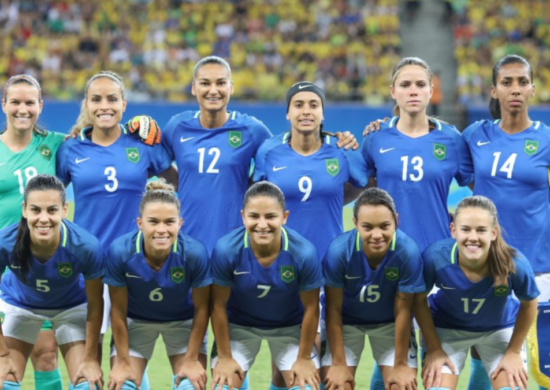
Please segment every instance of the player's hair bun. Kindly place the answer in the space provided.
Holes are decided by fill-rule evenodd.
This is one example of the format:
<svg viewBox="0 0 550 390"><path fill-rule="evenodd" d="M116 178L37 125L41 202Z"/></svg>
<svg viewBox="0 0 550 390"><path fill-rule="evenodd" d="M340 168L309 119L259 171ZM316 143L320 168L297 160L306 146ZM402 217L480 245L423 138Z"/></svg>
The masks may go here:
<svg viewBox="0 0 550 390"><path fill-rule="evenodd" d="M157 180L148 182L146 186L146 190L147 192L157 190L163 190L173 192L175 192L175 187L171 184L166 182L164 178L160 178Z"/></svg>

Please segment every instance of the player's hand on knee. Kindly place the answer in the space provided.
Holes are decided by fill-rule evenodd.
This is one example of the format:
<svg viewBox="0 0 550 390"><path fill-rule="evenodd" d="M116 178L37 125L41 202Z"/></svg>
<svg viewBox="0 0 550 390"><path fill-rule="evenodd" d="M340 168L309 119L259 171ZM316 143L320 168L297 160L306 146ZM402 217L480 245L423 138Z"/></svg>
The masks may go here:
<svg viewBox="0 0 550 390"><path fill-rule="evenodd" d="M75 376L72 381L75 385L81 382L88 382L90 389L94 389L95 384L101 390L103 390L104 380L102 371L100 365L96 359L84 359L80 365Z"/></svg>
<svg viewBox="0 0 550 390"><path fill-rule="evenodd" d="M363 136L365 136L369 134L380 130L381 126L381 123L385 123L389 120L388 116L383 119L378 119L369 123L365 128L363 131Z"/></svg>
<svg viewBox="0 0 550 390"><path fill-rule="evenodd" d="M416 372L407 366L396 366L391 370L386 383L387 388L391 390L417 390Z"/></svg>
<svg viewBox="0 0 550 390"><path fill-rule="evenodd" d="M138 115L129 120L126 125L130 133L139 135L143 143L153 147L155 144L159 144L161 139L161 130L158 124L152 117L143 115Z"/></svg>
<svg viewBox="0 0 550 390"><path fill-rule="evenodd" d="M497 380L498 375L505 375L506 379L506 385L513 389L517 387L521 390L528 390L528 374L524 366L522 357L520 353L507 351L495 369L490 376L491 380Z"/></svg>
<svg viewBox="0 0 550 390"><path fill-rule="evenodd" d="M353 376L349 370L347 366L337 365L332 365L327 371L326 377L324 378L325 390L344 390L346 383L349 383L352 389L355 388L355 381Z"/></svg>
<svg viewBox="0 0 550 390"><path fill-rule="evenodd" d="M293 365L290 372L291 382L291 387L300 386L300 389L303 390L306 384L310 385L312 389L320 390L320 377L315 365L311 359L298 358Z"/></svg>
<svg viewBox="0 0 550 390"><path fill-rule="evenodd" d="M0 389L1 389L5 380L14 380L18 382L21 378L17 369L11 358L9 351L7 354L0 356Z"/></svg>
<svg viewBox="0 0 550 390"><path fill-rule="evenodd" d="M451 360L445 352L441 349L428 352L424 360L422 371L422 377L423 383L425 388L437 387L441 387L442 370L443 366L447 366L452 372L456 374L456 370L454 365Z"/></svg>
<svg viewBox="0 0 550 390"><path fill-rule="evenodd" d="M134 382L139 389L141 382L141 378L138 379L133 370L129 362L122 361L122 359L117 358L114 366L110 373L109 377L108 390L120 390L125 382L128 381Z"/></svg>
<svg viewBox="0 0 550 390"><path fill-rule="evenodd" d="M224 358L218 357L218 361L216 365L213 370L212 378L211 389L214 390L216 385L219 385L219 390L222 390L223 385L227 385L230 390L233 390L235 384L233 382L233 377L236 373L242 381L244 379L244 372L240 366L233 358L229 357Z"/></svg>
<svg viewBox="0 0 550 390"><path fill-rule="evenodd" d="M181 381L185 378L189 381L196 390L206 390L206 385L207 377L205 369L199 361L195 359L188 359L184 357L182 366L177 370L175 384L176 388L178 387Z"/></svg>

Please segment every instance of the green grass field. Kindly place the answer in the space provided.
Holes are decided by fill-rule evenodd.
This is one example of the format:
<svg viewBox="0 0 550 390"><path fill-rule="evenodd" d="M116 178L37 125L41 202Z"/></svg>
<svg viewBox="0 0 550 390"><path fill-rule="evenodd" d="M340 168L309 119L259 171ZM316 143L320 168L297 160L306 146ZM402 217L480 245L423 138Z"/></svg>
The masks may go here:
<svg viewBox="0 0 550 390"><path fill-rule="evenodd" d="M171 389L172 383L172 375L170 365L164 347L164 343L160 337L156 345L153 357L149 365L148 373L152 390L167 390ZM271 361L267 344L264 342L261 350L250 373L250 388L254 390L268 390L271 377ZM366 346L357 373L356 381L357 383L356 389L361 390L368 389L373 365L373 361L369 345L367 340ZM102 366L106 383L108 382L109 364L109 359L107 358L110 354L109 347L111 335L109 331L106 337L103 347L103 357ZM34 384L33 371L30 362L29 362L22 386L23 390L34 389ZM463 390L467 389L469 374L469 361L461 375L457 390ZM353 229L352 220L352 210L349 206L344 209L345 230ZM68 379L67 372L60 356L60 365L64 383L64 388L68 388ZM538 387L532 379L529 381L529 389L538 389ZM69 219L73 220L72 217L74 208L72 202L69 207ZM213 336L210 330L209 341L209 346L211 346ZM419 376L419 384L421 380Z"/></svg>

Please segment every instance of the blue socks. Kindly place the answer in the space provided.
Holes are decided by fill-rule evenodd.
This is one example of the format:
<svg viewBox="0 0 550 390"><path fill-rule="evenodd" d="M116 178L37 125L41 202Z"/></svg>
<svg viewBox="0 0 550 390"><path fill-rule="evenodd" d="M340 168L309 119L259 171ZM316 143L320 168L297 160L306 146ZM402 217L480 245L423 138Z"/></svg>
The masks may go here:
<svg viewBox="0 0 550 390"><path fill-rule="evenodd" d="M468 390L491 390L492 388L491 383L489 377L481 360L472 358L470 360L471 366L470 377L469 379Z"/></svg>
<svg viewBox="0 0 550 390"><path fill-rule="evenodd" d="M185 378L186 379L182 379L178 387L177 388L175 387L176 375L174 375L173 378L173 390L195 390L195 389L189 380Z"/></svg>
<svg viewBox="0 0 550 390"><path fill-rule="evenodd" d="M242 384L240 388L240 390L249 390L249 374L247 373Z"/></svg>
<svg viewBox="0 0 550 390"><path fill-rule="evenodd" d="M300 390L300 386L296 386L289 389L290 390ZM305 390L311 390L311 389L310 385L306 384L304 387Z"/></svg>
<svg viewBox="0 0 550 390"><path fill-rule="evenodd" d="M34 372L35 384L35 389L40 390L62 390L63 388L62 379L61 374L59 368L54 370L45 372L37 371Z"/></svg>
<svg viewBox="0 0 550 390"><path fill-rule="evenodd" d="M140 390L150 390L150 385L148 377L148 365L145 369L142 380Z"/></svg>
<svg viewBox="0 0 550 390"><path fill-rule="evenodd" d="M137 390L137 387L134 382L129 381L125 381L121 389L122 390Z"/></svg>
<svg viewBox="0 0 550 390"><path fill-rule="evenodd" d="M72 383L69 383L69 390L90 390L90 388L88 382L83 382L79 384L78 384L75 386L72 385ZM98 389L97 385L95 385L93 390L98 390Z"/></svg>
<svg viewBox="0 0 550 390"><path fill-rule="evenodd" d="M285 387L278 387L276 386L272 383L270 383L270 385L269 390L287 390L287 388Z"/></svg>
<svg viewBox="0 0 550 390"><path fill-rule="evenodd" d="M2 389L5 390L20 390L21 388L21 384L16 382L8 381L4 381Z"/></svg>
<svg viewBox="0 0 550 390"><path fill-rule="evenodd" d="M222 385L224 386L220 389L223 390L229 390L229 387L226 385ZM220 390L219 385L216 385L215 390ZM236 390L240 390L235 387L232 389ZM123 388L122 390L124 390Z"/></svg>
<svg viewBox="0 0 550 390"><path fill-rule="evenodd" d="M383 377L381 372L377 363L375 362L371 379L370 388L370 390L383 390L385 389Z"/></svg>

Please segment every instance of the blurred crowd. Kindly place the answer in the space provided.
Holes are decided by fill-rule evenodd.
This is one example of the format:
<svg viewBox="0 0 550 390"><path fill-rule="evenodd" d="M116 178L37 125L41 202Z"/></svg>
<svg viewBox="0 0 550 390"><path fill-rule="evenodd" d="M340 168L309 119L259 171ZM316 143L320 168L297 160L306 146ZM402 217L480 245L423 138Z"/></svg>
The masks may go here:
<svg viewBox="0 0 550 390"><path fill-rule="evenodd" d="M536 90L534 103L550 103L550 40L550 0L491 0L477 1L471 0L461 8L457 9L454 16L454 33L456 41L456 57L458 68L457 82L459 103L471 103L487 104L492 83L492 68L495 62L506 54L518 54L526 58L533 67Z"/></svg>
<svg viewBox="0 0 550 390"><path fill-rule="evenodd" d="M0 84L13 74L30 73L42 81L44 97L61 100L81 99L86 79L100 69L110 69L125 77L128 99L136 101L158 100L183 101L192 99L190 88L194 63L200 58L209 55L217 55L228 59L232 66L235 86L235 98L248 101L263 100L282 101L289 86L301 80L313 81L325 89L328 99L335 101L358 101L374 105L390 101L388 88L390 71L399 58L400 50L398 0L106 0L0 0Z"/></svg>

